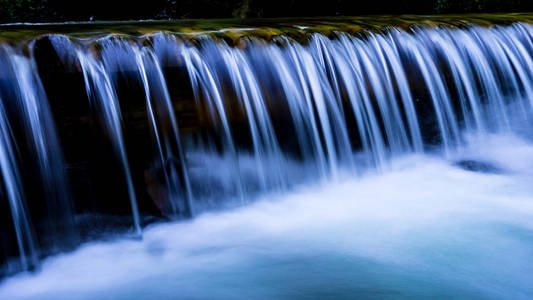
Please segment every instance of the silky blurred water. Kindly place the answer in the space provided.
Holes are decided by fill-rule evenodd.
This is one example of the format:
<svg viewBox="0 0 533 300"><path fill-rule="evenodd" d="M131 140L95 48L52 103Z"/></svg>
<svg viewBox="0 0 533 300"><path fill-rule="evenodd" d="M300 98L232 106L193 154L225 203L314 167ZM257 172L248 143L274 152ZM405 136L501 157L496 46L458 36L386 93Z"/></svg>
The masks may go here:
<svg viewBox="0 0 533 300"><path fill-rule="evenodd" d="M436 156L409 156L394 160L390 168L382 173L370 173L358 178L348 177L332 182L306 186L284 196L268 195L255 204L235 210L209 213L187 222L153 225L146 230L142 241L125 239L88 244L74 252L45 259L41 270L5 279L0 286L0 299L242 299L457 298L526 299L533 295L533 157L533 143L508 135L499 135L472 143L445 160ZM456 162L462 160L476 161L492 167L485 172L470 171L458 167Z"/></svg>

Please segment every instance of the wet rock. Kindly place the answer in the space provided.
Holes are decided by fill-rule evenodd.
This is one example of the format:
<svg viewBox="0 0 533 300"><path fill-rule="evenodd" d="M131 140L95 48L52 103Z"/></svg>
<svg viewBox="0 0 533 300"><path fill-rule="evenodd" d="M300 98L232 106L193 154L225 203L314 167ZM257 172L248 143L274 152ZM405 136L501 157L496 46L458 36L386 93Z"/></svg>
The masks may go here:
<svg viewBox="0 0 533 300"><path fill-rule="evenodd" d="M465 170L473 172L499 174L504 172L504 170L493 164L489 162L480 161L474 160L462 160L454 163L454 165Z"/></svg>
<svg viewBox="0 0 533 300"><path fill-rule="evenodd" d="M163 164L160 162L152 164L152 166L144 172L146 189L149 196L162 215L169 218L182 217L190 217L191 213L189 205L186 197L186 193L183 181L183 174L179 171L182 170L178 160L174 158L170 158Z"/></svg>

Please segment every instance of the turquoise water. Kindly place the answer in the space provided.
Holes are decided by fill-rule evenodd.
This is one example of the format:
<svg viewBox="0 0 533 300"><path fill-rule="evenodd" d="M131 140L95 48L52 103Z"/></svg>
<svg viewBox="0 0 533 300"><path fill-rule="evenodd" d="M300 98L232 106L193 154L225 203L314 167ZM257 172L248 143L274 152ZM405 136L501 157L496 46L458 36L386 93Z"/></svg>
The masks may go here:
<svg viewBox="0 0 533 300"><path fill-rule="evenodd" d="M146 230L143 241L125 239L89 244L72 253L48 258L39 272L23 274L4 280L0 286L0 299L335 299L358 298L382 299L421 298L457 298L526 299L533 295L533 170L533 144L513 136L493 136L483 141L472 142L470 146L444 159L431 156L410 156L396 159L384 173L342 178L337 181L303 187L287 195L268 195L256 204L236 210L206 214L190 222L154 225ZM477 160L494 167L492 172L467 171L456 166L455 162L462 159Z"/></svg>

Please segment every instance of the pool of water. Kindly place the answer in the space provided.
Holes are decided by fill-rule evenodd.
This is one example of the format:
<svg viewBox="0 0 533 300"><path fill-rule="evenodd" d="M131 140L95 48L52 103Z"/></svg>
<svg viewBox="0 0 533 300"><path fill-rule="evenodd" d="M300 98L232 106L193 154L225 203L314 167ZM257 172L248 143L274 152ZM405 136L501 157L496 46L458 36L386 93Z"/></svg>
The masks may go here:
<svg viewBox="0 0 533 300"><path fill-rule="evenodd" d="M511 136L499 135L477 142L445 159L430 156L409 156L395 160L387 171L302 187L287 195L269 195L253 205L234 210L209 213L187 222L154 225L147 229L142 241L125 239L87 244L74 252L46 259L39 271L4 279L0 286L0 299L329 299L352 298L500 298L525 299L533 294L533 150L533 143ZM458 166L457 160L477 161L493 167L467 170Z"/></svg>

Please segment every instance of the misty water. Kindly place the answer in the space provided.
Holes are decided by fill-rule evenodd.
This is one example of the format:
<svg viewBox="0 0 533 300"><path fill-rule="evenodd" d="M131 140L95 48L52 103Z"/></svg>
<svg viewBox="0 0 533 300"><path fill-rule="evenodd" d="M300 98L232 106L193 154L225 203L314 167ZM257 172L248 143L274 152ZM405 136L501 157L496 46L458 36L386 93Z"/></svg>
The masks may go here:
<svg viewBox="0 0 533 300"><path fill-rule="evenodd" d="M414 298L500 298L527 299L533 292L532 266L533 228L533 142L510 135L497 135L474 141L445 160L434 155L410 155L394 160L389 169L380 174L371 172L356 178L344 176L337 181L301 187L285 195L266 195L253 205L229 211L208 213L186 222L153 225L146 229L142 241L125 238L110 242L98 242L85 245L75 252L46 259L38 273L17 275L4 281L0 287L0 299L265 299ZM466 169L455 164L462 160L478 161L491 168Z"/></svg>

